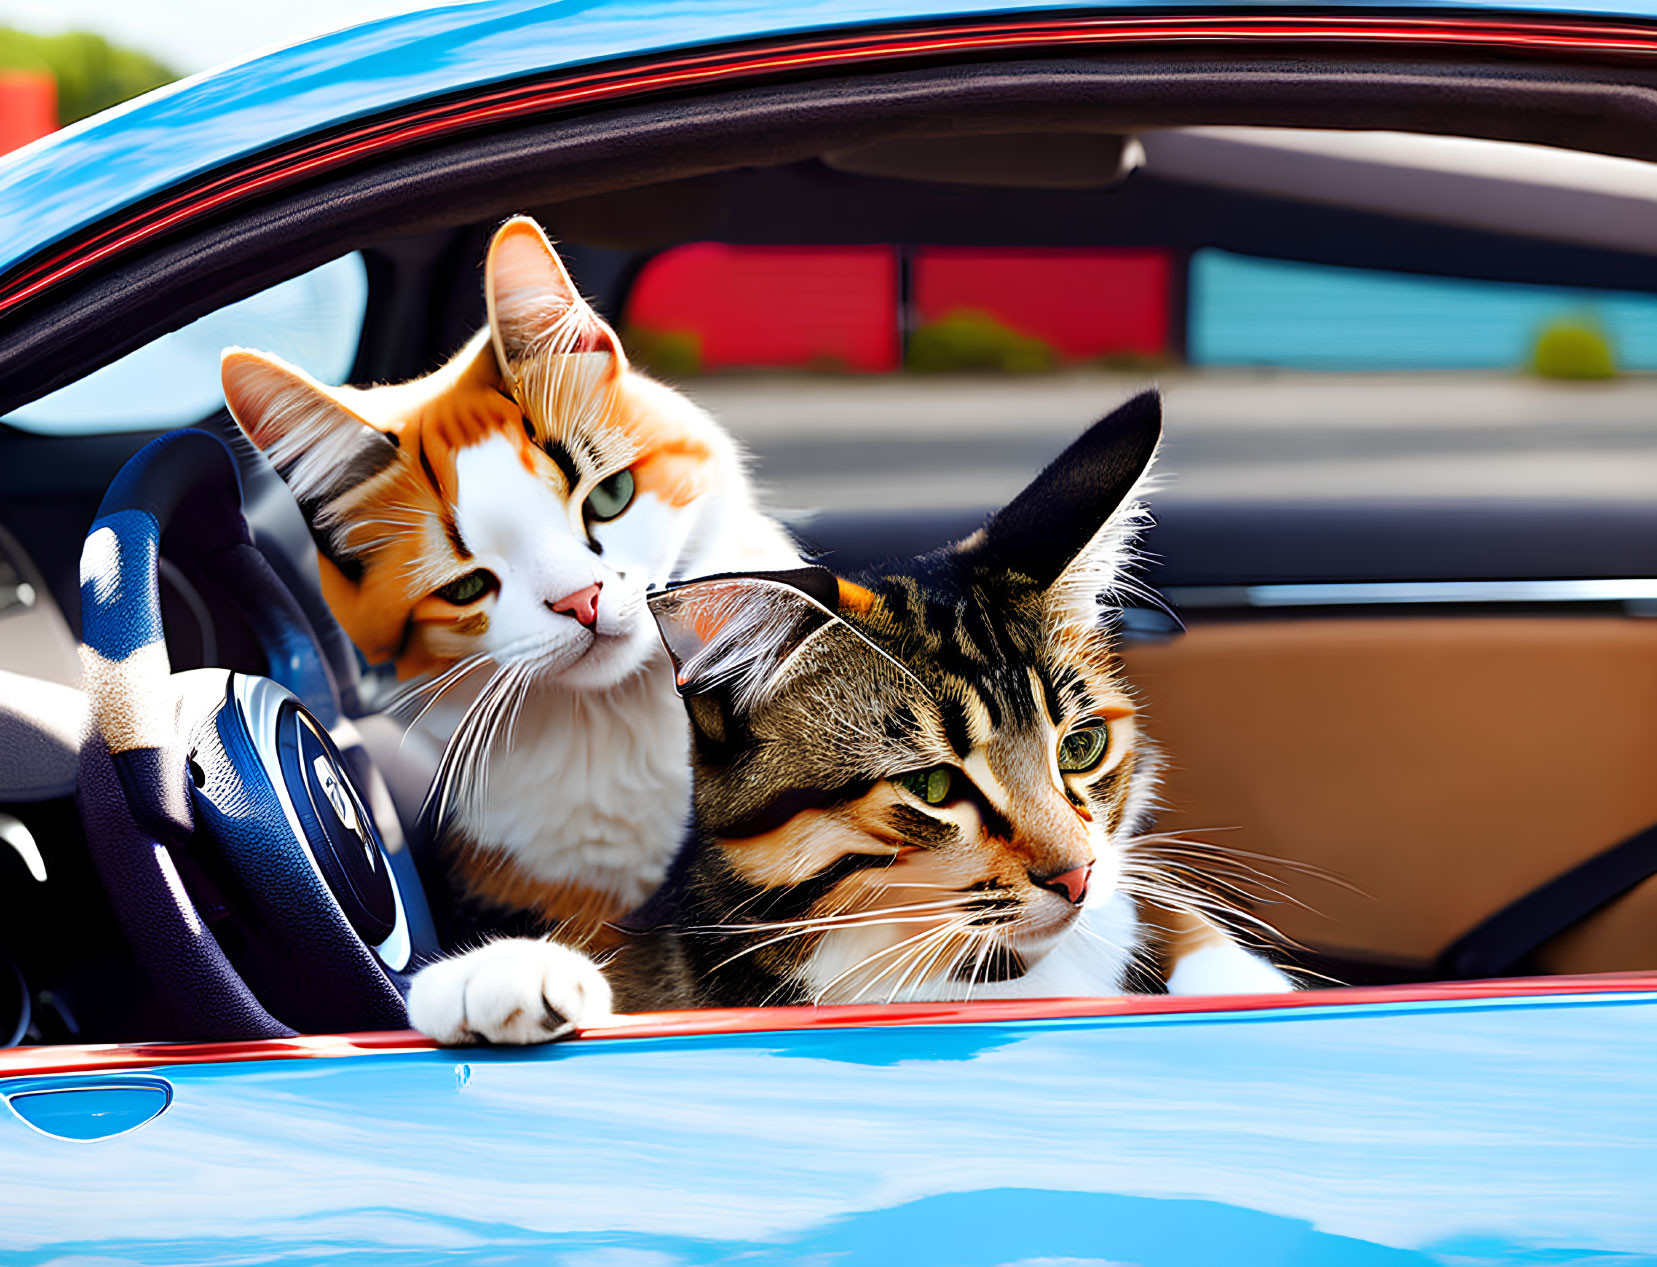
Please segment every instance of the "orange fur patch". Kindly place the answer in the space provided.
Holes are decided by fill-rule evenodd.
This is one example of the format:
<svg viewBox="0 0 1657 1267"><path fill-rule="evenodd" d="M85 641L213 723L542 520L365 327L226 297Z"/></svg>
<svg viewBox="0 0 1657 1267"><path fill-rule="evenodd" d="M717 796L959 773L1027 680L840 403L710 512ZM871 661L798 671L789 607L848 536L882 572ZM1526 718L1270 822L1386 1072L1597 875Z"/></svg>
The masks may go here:
<svg viewBox="0 0 1657 1267"><path fill-rule="evenodd" d="M751 837L721 840L720 845L734 870L750 884L766 889L796 885L848 854L896 855L905 842L892 836L880 812L896 798L889 785L879 784L863 797L833 809L805 809L774 830Z"/></svg>
<svg viewBox="0 0 1657 1267"><path fill-rule="evenodd" d="M628 913L627 905L611 894L572 882L550 883L533 876L514 863L507 851L463 844L452 849L453 873L469 896L502 909L527 911L546 923L555 941L591 952L619 944L624 935L609 925Z"/></svg>
<svg viewBox="0 0 1657 1267"><path fill-rule="evenodd" d="M980 880L991 878L970 865L965 858L949 858L940 853L911 847L903 850L890 866L855 872L835 885L817 905L813 912L877 911L917 905L962 896L959 891ZM912 923L937 923L952 917L951 912L915 912Z"/></svg>
<svg viewBox="0 0 1657 1267"><path fill-rule="evenodd" d="M685 435L674 436L667 444L658 444L632 467L638 491L651 493L667 504L678 507L687 505L707 492L712 455L706 446Z"/></svg>
<svg viewBox="0 0 1657 1267"><path fill-rule="evenodd" d="M461 388L434 399L414 419L419 431L422 450L431 456L441 455L452 472L454 457L460 450L480 444L496 433L522 434L522 414L516 404L488 385L463 382Z"/></svg>
<svg viewBox="0 0 1657 1267"><path fill-rule="evenodd" d="M705 606L696 608L692 617L692 624L696 637L703 643L711 642L729 618L717 609Z"/></svg>
<svg viewBox="0 0 1657 1267"><path fill-rule="evenodd" d="M867 615L876 601L876 596L869 590L843 578L837 578L838 590L838 607L842 611L858 615Z"/></svg>
<svg viewBox="0 0 1657 1267"><path fill-rule="evenodd" d="M1171 974L1175 966L1184 958L1207 947L1233 944L1234 938L1205 917L1190 910L1176 910L1149 903L1142 902L1142 917L1148 938L1155 947L1167 973Z"/></svg>

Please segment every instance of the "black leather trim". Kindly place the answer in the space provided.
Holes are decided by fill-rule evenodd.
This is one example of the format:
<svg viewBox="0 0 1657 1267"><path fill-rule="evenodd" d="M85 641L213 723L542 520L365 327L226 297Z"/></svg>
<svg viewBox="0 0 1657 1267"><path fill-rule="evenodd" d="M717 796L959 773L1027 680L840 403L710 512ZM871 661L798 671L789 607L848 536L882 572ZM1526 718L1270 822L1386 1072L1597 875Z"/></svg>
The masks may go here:
<svg viewBox="0 0 1657 1267"><path fill-rule="evenodd" d="M167 1036L176 1040L220 1040L291 1036L295 1032L271 1016L247 988L166 868L166 849L134 822L103 740L94 738L83 747L77 800L89 850L114 911L138 959L153 981L167 985L161 993L175 1014L177 1026Z"/></svg>
<svg viewBox="0 0 1657 1267"><path fill-rule="evenodd" d="M1535 953L1556 937L1657 874L1657 825L1652 826L1558 875L1495 913L1445 948L1437 960L1440 976L1445 979L1484 979L1533 973Z"/></svg>

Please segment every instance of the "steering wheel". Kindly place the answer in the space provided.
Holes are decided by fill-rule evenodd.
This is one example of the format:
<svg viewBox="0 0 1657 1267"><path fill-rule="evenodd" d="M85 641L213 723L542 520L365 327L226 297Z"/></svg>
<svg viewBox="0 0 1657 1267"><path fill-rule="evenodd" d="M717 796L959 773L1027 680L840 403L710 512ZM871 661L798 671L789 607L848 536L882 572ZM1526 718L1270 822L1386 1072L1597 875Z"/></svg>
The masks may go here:
<svg viewBox="0 0 1657 1267"><path fill-rule="evenodd" d="M235 458L222 441L204 431L185 429L154 439L129 460L109 487L85 542L80 570L83 680L101 735L84 753L78 801L95 865L136 954L177 1017L183 1039L236 1039L407 1026L404 973L413 957L410 912L429 927L420 887L406 861L396 869L331 731L340 727L335 686L303 609L250 540ZM265 651L269 677L209 668L173 674L164 638L156 567L165 532L169 558L229 599Z"/></svg>

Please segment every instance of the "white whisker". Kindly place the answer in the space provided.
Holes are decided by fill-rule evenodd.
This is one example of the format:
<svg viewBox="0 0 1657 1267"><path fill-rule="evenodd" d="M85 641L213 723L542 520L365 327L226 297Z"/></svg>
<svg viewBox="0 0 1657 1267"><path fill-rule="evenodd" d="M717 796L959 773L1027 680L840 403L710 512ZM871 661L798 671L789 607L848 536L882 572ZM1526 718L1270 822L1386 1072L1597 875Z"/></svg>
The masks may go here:
<svg viewBox="0 0 1657 1267"><path fill-rule="evenodd" d="M724 934L774 930L788 928L854 923L871 916L886 916L960 909L959 900L952 899L944 901L921 903L892 907L869 908L832 915L802 917L792 920L749 922L690 926L679 930L688 933L709 933ZM905 922L885 920L880 922Z"/></svg>
<svg viewBox="0 0 1657 1267"><path fill-rule="evenodd" d="M955 930L960 921L971 917L965 916L936 927L927 929L911 937L868 955L832 979L818 990L816 998L820 1002L841 981L891 955L900 955L898 961L863 984L848 1002L857 1002L882 978L903 965L906 961L905 952L928 939L943 937Z"/></svg>

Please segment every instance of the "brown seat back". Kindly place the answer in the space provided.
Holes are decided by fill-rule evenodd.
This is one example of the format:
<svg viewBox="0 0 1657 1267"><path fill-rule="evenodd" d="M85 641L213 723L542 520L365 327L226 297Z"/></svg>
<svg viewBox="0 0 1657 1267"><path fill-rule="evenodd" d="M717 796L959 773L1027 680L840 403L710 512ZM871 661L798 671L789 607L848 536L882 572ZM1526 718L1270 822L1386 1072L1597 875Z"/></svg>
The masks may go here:
<svg viewBox="0 0 1657 1267"><path fill-rule="evenodd" d="M1140 691L1147 729L1170 753L1165 795L1172 808L1158 826L1327 869L1361 891L1291 876L1290 889L1312 909L1283 904L1264 912L1289 935L1315 948L1425 964L1462 932L1540 883L1657 821L1657 620L1575 616L1251 620L1200 624L1172 643L1129 648L1128 668ZM1557 941L1542 959L1556 971L1657 968L1657 885L1649 884Z"/></svg>

